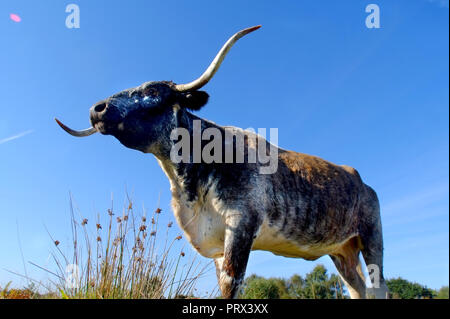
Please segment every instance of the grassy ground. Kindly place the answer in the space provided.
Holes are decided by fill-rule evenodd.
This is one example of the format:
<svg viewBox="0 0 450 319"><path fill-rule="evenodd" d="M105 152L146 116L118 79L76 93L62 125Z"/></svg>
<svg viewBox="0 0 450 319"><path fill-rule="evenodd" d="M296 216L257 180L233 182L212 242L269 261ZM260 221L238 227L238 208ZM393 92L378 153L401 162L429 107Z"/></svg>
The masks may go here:
<svg viewBox="0 0 450 319"><path fill-rule="evenodd" d="M105 226L97 222L92 222L85 218L76 218L71 200L71 218L72 240L71 250L68 254L60 248L60 242L49 234L54 246L52 256L55 266L50 269L33 264L51 275L52 279L44 283L28 278L29 287L22 289L11 289L10 284L0 289L0 298L22 299L27 298L95 298L107 299L124 298L175 298L214 297L215 291L208 296L198 296L196 285L199 280L212 265L200 262L195 256L187 257L181 244L182 235L171 236L169 230L173 224L160 225L159 218L162 212L158 207L150 216L136 216L133 209L133 204L131 200L119 215L110 209L106 212L108 222Z"/></svg>

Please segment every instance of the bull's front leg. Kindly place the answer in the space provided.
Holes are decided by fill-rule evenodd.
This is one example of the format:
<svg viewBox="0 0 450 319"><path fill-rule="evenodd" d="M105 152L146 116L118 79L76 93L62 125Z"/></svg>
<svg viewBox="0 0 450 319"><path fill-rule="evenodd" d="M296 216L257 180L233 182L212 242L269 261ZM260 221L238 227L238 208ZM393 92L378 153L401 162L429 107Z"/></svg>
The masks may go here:
<svg viewBox="0 0 450 319"><path fill-rule="evenodd" d="M244 213L230 213L226 219L226 226L224 244L224 253L223 257L215 259L216 268L219 286L222 293L222 297L226 299L236 298L238 294L240 286L244 278L247 264L254 238L259 227L259 223L256 214Z"/></svg>

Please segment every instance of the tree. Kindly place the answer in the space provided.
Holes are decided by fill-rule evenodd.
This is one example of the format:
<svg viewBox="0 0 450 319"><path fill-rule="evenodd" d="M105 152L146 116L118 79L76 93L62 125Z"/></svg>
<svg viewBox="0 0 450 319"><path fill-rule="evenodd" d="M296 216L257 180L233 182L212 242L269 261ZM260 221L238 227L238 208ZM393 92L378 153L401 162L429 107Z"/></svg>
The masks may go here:
<svg viewBox="0 0 450 319"><path fill-rule="evenodd" d="M343 285L338 276L334 275L328 276L326 268L322 265L318 265L304 278L296 274L287 280L279 278L270 278L268 279L254 275L247 278L244 283L240 296L242 298L254 299L258 298L265 299L284 299L288 298L299 299L341 299L345 298L343 291Z"/></svg>
<svg viewBox="0 0 450 319"><path fill-rule="evenodd" d="M314 299L342 299L343 295L342 284L339 279L337 275L328 276L326 268L323 265L319 264L312 271L306 275L303 290L303 298Z"/></svg>
<svg viewBox="0 0 450 319"><path fill-rule="evenodd" d="M303 277L297 274L295 274L288 279L276 278L271 278L267 279L256 275L252 275L247 278L242 286L240 294L240 298L251 299L285 299L289 298L296 299L344 299L349 297L344 292L344 285L340 278L334 274L328 275L327 270L324 266L319 264L310 272ZM392 297L398 299L423 299L430 298L449 299L449 286L444 286L440 290L435 291L417 283L398 277L385 281L388 287Z"/></svg>
<svg viewBox="0 0 450 319"><path fill-rule="evenodd" d="M242 291L240 297L244 299L280 299L280 288L278 284L272 279L268 279L254 275L252 275L246 279L244 283Z"/></svg>
<svg viewBox="0 0 450 319"><path fill-rule="evenodd" d="M408 280L398 277L399 278L390 279L386 281L386 283L393 298L396 299L420 299L433 298L433 291L430 289L417 283L409 282Z"/></svg>
<svg viewBox="0 0 450 319"><path fill-rule="evenodd" d="M338 275L332 274L330 277L329 281L330 289L332 290L334 297L334 299L346 299L347 297L344 293L344 287L345 287L342 281Z"/></svg>
<svg viewBox="0 0 450 319"><path fill-rule="evenodd" d="M291 299L291 297L289 294L287 287L287 283L285 279L279 278L269 278L269 282L270 281L278 288L279 298L280 299Z"/></svg>
<svg viewBox="0 0 450 319"><path fill-rule="evenodd" d="M449 286L442 286L436 293L436 298L439 299L449 299Z"/></svg>
<svg viewBox="0 0 450 319"><path fill-rule="evenodd" d="M305 280L299 275L295 274L287 281L287 288L288 292L291 297L292 298L296 298L296 299L304 297L303 296L303 289L305 284Z"/></svg>

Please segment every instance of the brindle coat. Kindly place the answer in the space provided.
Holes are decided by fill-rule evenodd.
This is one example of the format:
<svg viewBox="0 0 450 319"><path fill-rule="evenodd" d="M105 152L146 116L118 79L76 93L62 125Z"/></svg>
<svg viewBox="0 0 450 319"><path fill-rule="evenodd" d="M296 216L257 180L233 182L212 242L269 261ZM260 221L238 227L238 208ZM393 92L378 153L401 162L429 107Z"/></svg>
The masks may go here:
<svg viewBox="0 0 450 319"><path fill-rule="evenodd" d="M220 288L224 298L235 298L244 276L250 250L266 250L278 255L313 260L325 255L331 257L348 288L352 298L363 298L367 294L359 259L360 250L367 264L375 265L379 268L380 287L374 290L376 297L385 298L387 290L383 277L383 245L379 203L375 192L363 183L357 171L351 167L336 165L314 156L278 149L278 168L274 174L259 174L260 163L192 163L192 157L190 163L174 163L170 157L170 151L176 142L169 137L174 128L186 128L193 137L193 120L201 120L201 131L214 127L224 134L227 129L235 134L245 136L245 155L259 143L269 143L259 138L256 144L249 142L252 133L231 127L223 127L197 117L187 110L197 110L207 103L208 95L202 91L182 93L173 90L173 82L148 82L136 88L121 92L91 107L91 124L101 133L115 136L125 146L147 153L153 153L169 179L173 198L172 205L177 221L191 244L202 256L214 258Z"/></svg>

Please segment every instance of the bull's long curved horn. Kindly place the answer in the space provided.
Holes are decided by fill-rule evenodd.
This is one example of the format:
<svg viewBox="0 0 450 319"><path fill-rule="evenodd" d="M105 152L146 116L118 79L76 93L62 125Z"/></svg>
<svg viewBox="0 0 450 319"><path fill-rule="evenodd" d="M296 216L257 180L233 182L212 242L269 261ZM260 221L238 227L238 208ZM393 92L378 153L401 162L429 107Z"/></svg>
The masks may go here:
<svg viewBox="0 0 450 319"><path fill-rule="evenodd" d="M226 55L231 48L235 42L245 35L258 29L262 26L260 25L252 27L240 31L233 35L224 45L218 53L212 62L203 74L197 79L189 83L185 84L180 84L175 86L175 90L180 92L199 89L208 83L217 71L219 68Z"/></svg>
<svg viewBox="0 0 450 319"><path fill-rule="evenodd" d="M79 131L73 130L68 127L55 118L55 120L63 130L64 130L68 133L76 137L82 137L89 136L97 132L97 130L93 127L91 127L91 128Z"/></svg>

